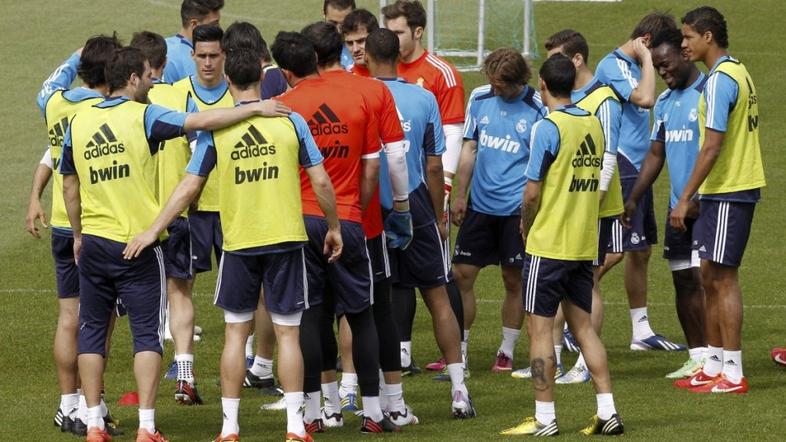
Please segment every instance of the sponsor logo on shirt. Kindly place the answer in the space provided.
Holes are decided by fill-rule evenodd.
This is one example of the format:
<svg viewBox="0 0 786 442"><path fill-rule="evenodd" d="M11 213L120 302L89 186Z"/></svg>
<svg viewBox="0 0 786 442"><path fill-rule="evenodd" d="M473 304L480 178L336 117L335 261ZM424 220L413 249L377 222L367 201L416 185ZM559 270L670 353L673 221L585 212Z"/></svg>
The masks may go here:
<svg viewBox="0 0 786 442"><path fill-rule="evenodd" d="M313 115L308 124L313 136L343 134L347 134L349 129L347 124L342 124L339 118L327 104L323 103Z"/></svg>
<svg viewBox="0 0 786 442"><path fill-rule="evenodd" d="M480 124L489 124L489 119L487 115L484 115L481 119L479 123Z"/></svg>
<svg viewBox="0 0 786 442"><path fill-rule="evenodd" d="M248 130L234 146L234 149L230 156L232 160L238 160L276 154L276 148L274 144L269 144L262 134L258 130L255 126L251 125Z"/></svg>
<svg viewBox="0 0 786 442"><path fill-rule="evenodd" d="M689 142L693 141L694 137L694 131L691 129L676 129L665 131L665 142Z"/></svg>
<svg viewBox="0 0 786 442"><path fill-rule="evenodd" d="M49 141L51 146L62 146L64 139L64 135L67 130L69 123L68 117L64 117L58 122L48 131L49 137Z"/></svg>
<svg viewBox="0 0 786 442"><path fill-rule="evenodd" d="M599 168L601 165L601 159L598 155L596 146L591 136L588 133L576 151L575 156L571 164L575 170L585 167L590 167ZM599 187L599 180L593 172L590 178L578 178L574 172L568 192L597 192Z"/></svg>
<svg viewBox="0 0 786 442"><path fill-rule="evenodd" d="M92 139L85 145L84 158L88 161L110 155L114 155L126 152L123 143L119 143L115 135L106 123L101 126L97 132L93 134ZM117 160L113 160L110 166L104 167L98 167L88 166L91 184L125 178L130 176L130 164L120 163Z"/></svg>
<svg viewBox="0 0 786 442"><path fill-rule="evenodd" d="M505 137L498 137L490 135L485 130L481 130L480 139L480 144L485 147L493 149L500 150L504 152L517 153L521 147L520 143L512 139L510 135L505 135Z"/></svg>

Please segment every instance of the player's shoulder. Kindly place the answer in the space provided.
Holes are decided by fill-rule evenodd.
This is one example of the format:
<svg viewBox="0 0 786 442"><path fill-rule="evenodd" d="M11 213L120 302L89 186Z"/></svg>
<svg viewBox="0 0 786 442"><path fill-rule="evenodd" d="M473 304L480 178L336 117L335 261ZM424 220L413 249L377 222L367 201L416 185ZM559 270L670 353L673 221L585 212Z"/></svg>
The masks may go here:
<svg viewBox="0 0 786 442"><path fill-rule="evenodd" d="M193 89L192 86L192 80L190 76L187 76L171 84L176 88L185 91L189 91Z"/></svg>
<svg viewBox="0 0 786 442"><path fill-rule="evenodd" d="M451 63L435 54L426 52L424 65L423 66L428 68L429 70L435 77L443 79L448 87L451 88L462 84L461 76L456 68Z"/></svg>
<svg viewBox="0 0 786 442"><path fill-rule="evenodd" d="M533 88L528 85L525 85L525 90L524 94L522 98L522 102L523 102L534 110L545 115L545 107L542 101L540 93Z"/></svg>
<svg viewBox="0 0 786 442"><path fill-rule="evenodd" d="M663 106L668 102L670 97L674 94L672 94L672 89L668 88L667 88L657 97L655 106L657 107L659 106Z"/></svg>
<svg viewBox="0 0 786 442"><path fill-rule="evenodd" d="M494 97L494 95L490 84L485 84L487 85L482 85L477 87L473 89L470 95L469 101L472 102L487 100Z"/></svg>

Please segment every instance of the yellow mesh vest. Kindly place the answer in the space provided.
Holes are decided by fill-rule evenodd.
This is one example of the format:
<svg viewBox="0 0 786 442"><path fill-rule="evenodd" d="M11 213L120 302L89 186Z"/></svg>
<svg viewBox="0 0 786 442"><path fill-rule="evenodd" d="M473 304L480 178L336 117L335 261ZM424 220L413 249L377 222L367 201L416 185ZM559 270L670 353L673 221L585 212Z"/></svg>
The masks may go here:
<svg viewBox="0 0 786 442"><path fill-rule="evenodd" d="M157 155L157 191L156 195L161 208L165 206L172 193L182 179L191 156L190 147L185 135L163 142ZM149 102L180 112L186 112L187 94L168 83L157 83L149 92ZM187 216L187 209L181 215Z"/></svg>

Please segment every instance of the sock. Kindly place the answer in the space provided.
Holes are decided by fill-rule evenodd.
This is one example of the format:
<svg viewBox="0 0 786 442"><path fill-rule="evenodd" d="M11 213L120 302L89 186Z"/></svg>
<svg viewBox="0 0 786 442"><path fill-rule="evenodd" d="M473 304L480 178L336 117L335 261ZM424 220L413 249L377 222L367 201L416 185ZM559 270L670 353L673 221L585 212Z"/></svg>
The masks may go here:
<svg viewBox="0 0 786 442"><path fill-rule="evenodd" d="M328 415L336 414L341 412L340 399L339 395L339 391L337 382L332 382L330 383L321 384L322 392L324 397L324 401L325 413Z"/></svg>
<svg viewBox="0 0 786 442"><path fill-rule="evenodd" d="M305 436L304 417L302 410L304 406L304 396L303 392L286 392L284 395L287 413L287 433L293 433L299 436Z"/></svg>
<svg viewBox="0 0 786 442"><path fill-rule="evenodd" d="M651 337L656 333L651 329L648 318L647 307L630 309L630 313L633 330L633 340L642 340Z"/></svg>
<svg viewBox="0 0 786 442"><path fill-rule="evenodd" d="M535 400L535 406L536 410L535 415L536 420L541 424L546 425L550 424L556 417L555 410L555 404L553 401L549 402L544 402Z"/></svg>
<svg viewBox="0 0 786 442"><path fill-rule="evenodd" d="M379 394L380 406L383 412L389 412L389 403L384 393L386 390L386 385L384 376L384 372L380 369L378 370L379 386Z"/></svg>
<svg viewBox="0 0 786 442"><path fill-rule="evenodd" d="M100 406L93 407L87 408L87 422L86 422L88 429L95 427L100 429L104 429L105 427L104 421L101 412Z"/></svg>
<svg viewBox="0 0 786 442"><path fill-rule="evenodd" d="M466 395L468 395L468 391L464 382L464 374L463 367L461 363L454 363L446 365L451 382L452 386L452 392L457 390L462 392Z"/></svg>
<svg viewBox="0 0 786 442"><path fill-rule="evenodd" d="M246 358L250 358L254 357L253 339L254 335L252 334L248 336L246 343L245 350L245 354Z"/></svg>
<svg viewBox="0 0 786 442"><path fill-rule="evenodd" d="M463 337L462 342L468 343L470 334L470 330L469 329L465 329L464 331L463 329Z"/></svg>
<svg viewBox="0 0 786 442"><path fill-rule="evenodd" d="M306 423L310 423L317 419L321 418L320 413L321 413L320 406L321 392L319 391L304 393L305 410L304 413L304 420Z"/></svg>
<svg viewBox="0 0 786 442"><path fill-rule="evenodd" d="M404 412L406 407L403 397L403 392L402 383L396 384L385 384L383 391L383 394L386 399L388 403L387 411L389 412L393 411L400 412Z"/></svg>
<svg viewBox="0 0 786 442"><path fill-rule="evenodd" d="M722 371L725 377L736 384L740 383L743 376L743 372L741 350L731 351L723 350L723 358L724 362Z"/></svg>
<svg viewBox="0 0 786 442"><path fill-rule="evenodd" d="M401 367L409 367L411 364L411 348L412 344L411 341L403 341L400 343L401 349Z"/></svg>
<svg viewBox="0 0 786 442"><path fill-rule="evenodd" d="M102 417L104 417L108 415L108 408L104 400L104 395L102 392L101 397L99 404L100 410L101 408L101 413Z"/></svg>
<svg viewBox="0 0 786 442"><path fill-rule="evenodd" d="M254 356L254 362L250 370L252 374L261 378L269 378L273 376L273 360L266 359L259 356Z"/></svg>
<svg viewBox="0 0 786 442"><path fill-rule="evenodd" d="M355 393L357 389L358 381L357 374L344 372L341 379L340 393L343 393L342 396L346 396L347 393Z"/></svg>
<svg viewBox="0 0 786 442"><path fill-rule="evenodd" d="M87 406L85 397L81 390L78 390L79 397L78 400L78 405L77 418L87 425L87 412L88 408Z"/></svg>
<svg viewBox="0 0 786 442"><path fill-rule="evenodd" d="M500 346L498 352L502 352L512 360L516 344L520 334L520 330L504 327L502 327L502 341Z"/></svg>
<svg viewBox="0 0 786 442"><path fill-rule="evenodd" d="M141 407L138 411L139 419L139 428L143 428L151 433L155 433L155 409L141 409Z"/></svg>
<svg viewBox="0 0 786 442"><path fill-rule="evenodd" d="M64 416L70 416L70 413L76 408L78 408L79 400L79 395L76 393L61 395L60 405L59 408Z"/></svg>
<svg viewBox="0 0 786 442"><path fill-rule="evenodd" d="M597 413L596 413L601 420L607 420L611 418L616 412L612 393L603 393L596 395L597 403Z"/></svg>
<svg viewBox="0 0 786 442"><path fill-rule="evenodd" d="M583 354L583 352L580 352L579 356L574 366L575 367L581 367L585 369L586 370L587 368L585 360Z"/></svg>
<svg viewBox="0 0 786 442"><path fill-rule="evenodd" d="M380 405L379 397L377 396L369 397L371 396L363 396L362 399L362 404L364 416L368 417L375 422L380 422L384 417Z"/></svg>
<svg viewBox="0 0 786 442"><path fill-rule="evenodd" d="M239 434L238 414L239 410L240 398L227 398L221 397L223 416L223 421L221 433L222 438L233 434Z"/></svg>
<svg viewBox="0 0 786 442"><path fill-rule="evenodd" d="M561 359L561 354L563 347L560 343L559 345L554 345L555 356L557 365L561 365L562 364Z"/></svg>
<svg viewBox="0 0 786 442"><path fill-rule="evenodd" d="M694 361L699 362L704 358L704 354L706 351L706 347L694 347L696 348L691 348L688 350L690 359Z"/></svg>
<svg viewBox="0 0 786 442"><path fill-rule="evenodd" d="M193 384L194 380L193 366L194 356L193 354L175 354L175 359L177 366L177 381L183 380Z"/></svg>
<svg viewBox="0 0 786 442"><path fill-rule="evenodd" d="M723 369L723 349L720 347L716 347L708 345L706 353L706 360L703 369L704 373L708 376L716 376L720 374Z"/></svg>
<svg viewBox="0 0 786 442"><path fill-rule="evenodd" d="M462 341L460 344L461 352L463 360L466 361L466 357L468 352L468 342L466 341Z"/></svg>

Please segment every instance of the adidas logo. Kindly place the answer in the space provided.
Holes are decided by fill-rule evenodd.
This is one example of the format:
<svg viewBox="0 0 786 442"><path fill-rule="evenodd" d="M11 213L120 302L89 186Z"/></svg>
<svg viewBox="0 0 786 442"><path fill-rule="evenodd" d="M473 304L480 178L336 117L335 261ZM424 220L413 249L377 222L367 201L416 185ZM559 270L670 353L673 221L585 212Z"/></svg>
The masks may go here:
<svg viewBox="0 0 786 442"><path fill-rule="evenodd" d="M709 359L716 362L720 362L720 360L716 355L712 355Z"/></svg>
<svg viewBox="0 0 786 442"><path fill-rule="evenodd" d="M636 322L641 323L649 321L647 315L644 315Z"/></svg>
<svg viewBox="0 0 786 442"><path fill-rule="evenodd" d="M250 125L247 131L235 145L231 155L231 159L236 161L241 159L245 159L269 155L275 154L276 150L275 145L268 145L268 142L255 126Z"/></svg>
<svg viewBox="0 0 786 442"><path fill-rule="evenodd" d="M64 139L64 135L67 130L69 123L68 117L64 117L51 128L48 133L49 135L49 141L51 146L56 146L61 147L63 143Z"/></svg>
<svg viewBox="0 0 786 442"><path fill-rule="evenodd" d="M489 124L489 120L488 116L484 115L479 122L479 124Z"/></svg>
<svg viewBox="0 0 786 442"><path fill-rule="evenodd" d="M118 143L117 139L112 131L106 123L100 126L99 131L92 135L92 139L86 145L84 156L86 160L90 160L96 158L106 155L121 153L125 151L124 143Z"/></svg>
<svg viewBox="0 0 786 442"><path fill-rule="evenodd" d="M707 252L706 247L702 245L699 249L700 252L704 252L705 254Z"/></svg>
<svg viewBox="0 0 786 442"><path fill-rule="evenodd" d="M593 140L589 134L587 134L584 140L580 145L575 154L576 158L572 161L572 165L574 168L589 167L601 167L601 158L598 156L596 146Z"/></svg>
<svg viewBox="0 0 786 442"><path fill-rule="evenodd" d="M737 364L732 360L730 359L726 361L725 364L726 365L736 366Z"/></svg>
<svg viewBox="0 0 786 442"><path fill-rule="evenodd" d="M338 117L327 104L323 103L313 115L308 124L313 136L325 135L344 134L348 134L348 125L342 123Z"/></svg>

